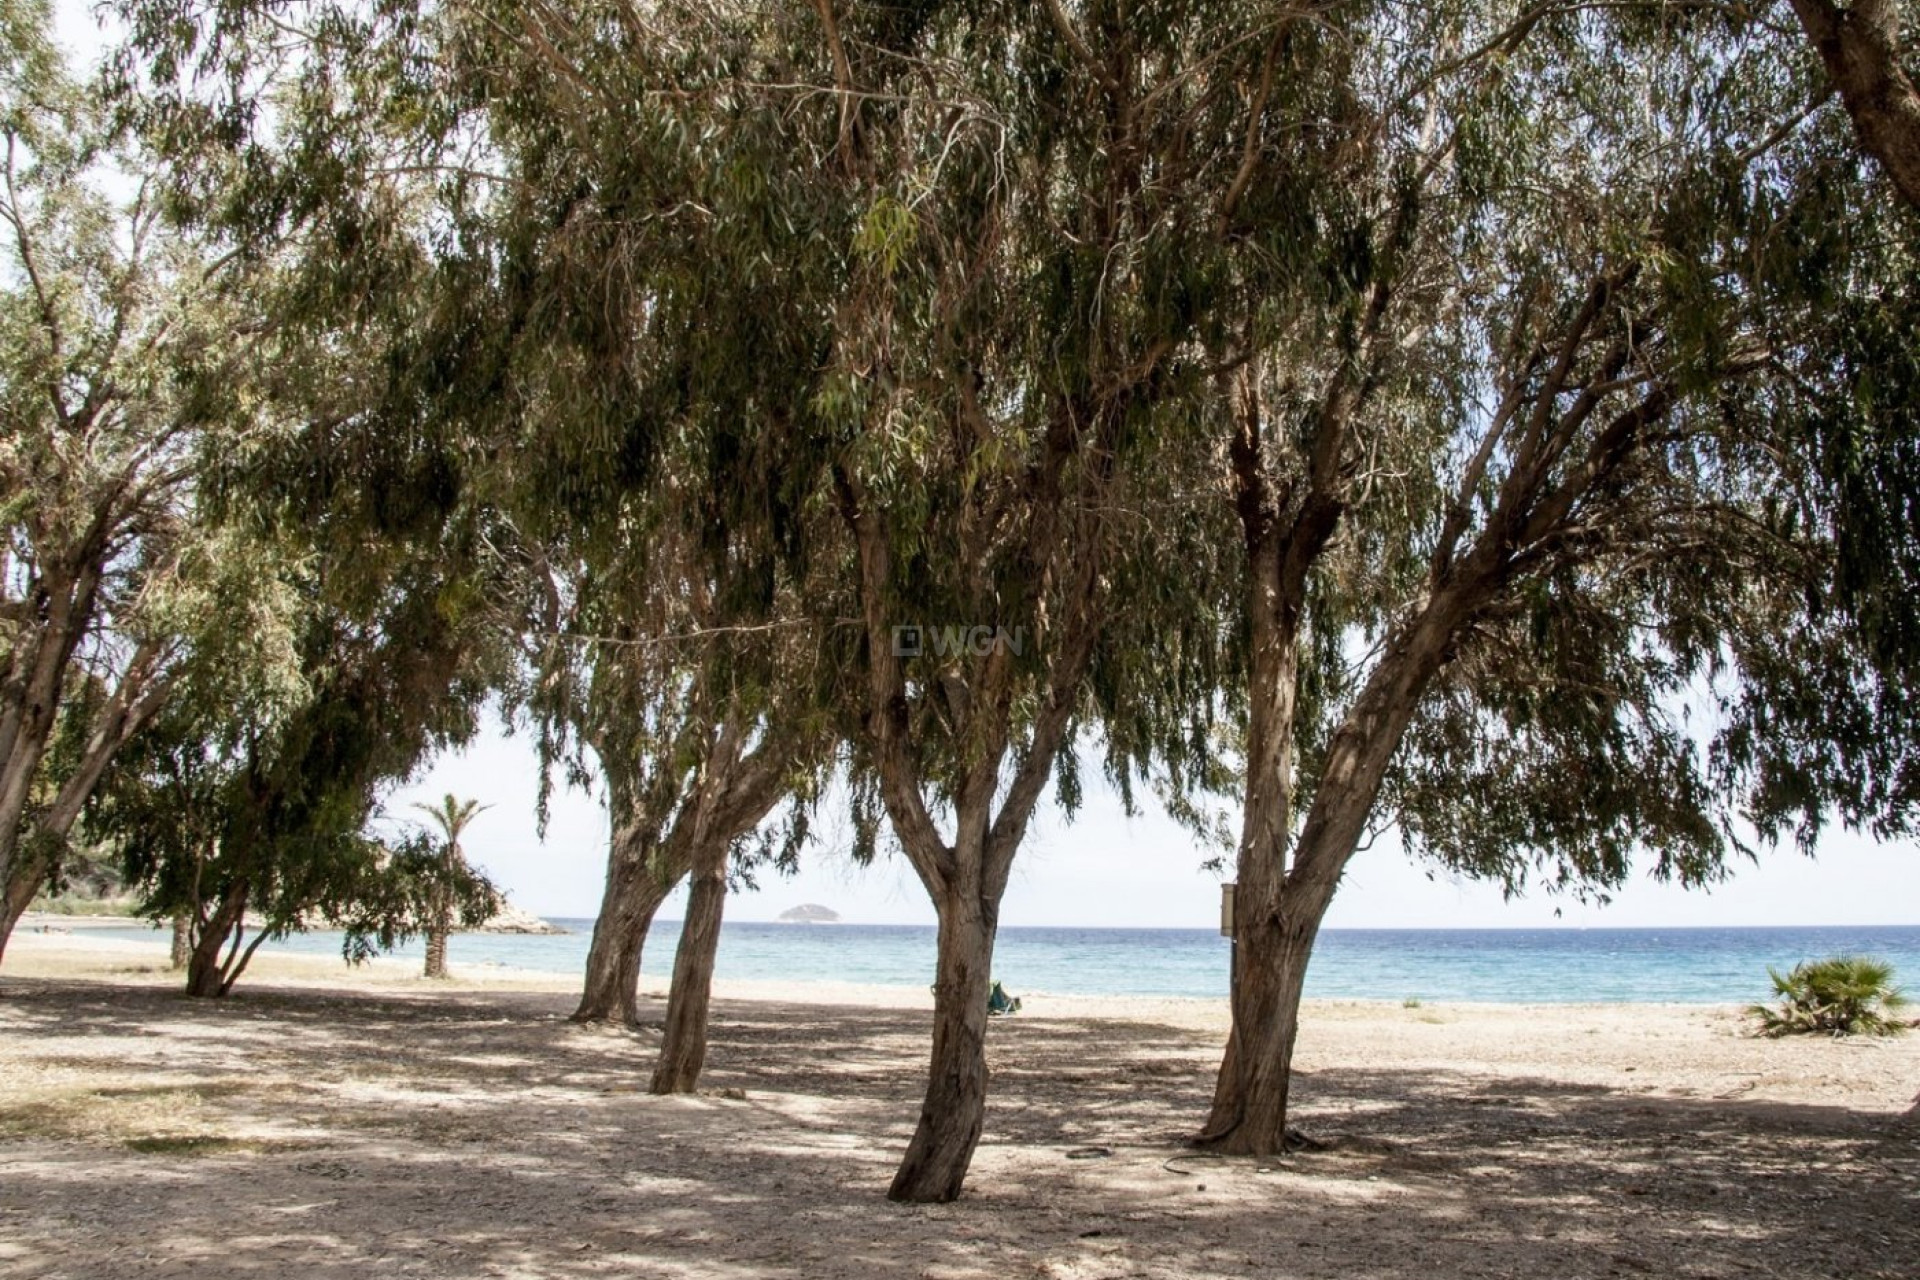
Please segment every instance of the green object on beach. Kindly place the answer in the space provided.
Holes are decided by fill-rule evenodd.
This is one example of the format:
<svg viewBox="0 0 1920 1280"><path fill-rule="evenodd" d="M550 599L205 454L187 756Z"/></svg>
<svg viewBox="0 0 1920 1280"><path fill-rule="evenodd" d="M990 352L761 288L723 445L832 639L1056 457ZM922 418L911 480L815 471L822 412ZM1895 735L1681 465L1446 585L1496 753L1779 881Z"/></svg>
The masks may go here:
<svg viewBox="0 0 1920 1280"><path fill-rule="evenodd" d="M1815 962L1802 962L1786 975L1770 968L1769 972L1780 1006L1752 1005L1747 1012L1761 1020L1760 1034L1776 1037L1794 1034L1867 1035L1891 1035L1907 1030L1900 1016L1910 1003L1895 983L1891 964L1864 956L1839 956Z"/></svg>
<svg viewBox="0 0 1920 1280"><path fill-rule="evenodd" d="M1020 1010L1022 1003L1019 998L1010 996L999 981L995 980L992 985L988 1003L989 1016L1008 1015L1016 1013Z"/></svg>

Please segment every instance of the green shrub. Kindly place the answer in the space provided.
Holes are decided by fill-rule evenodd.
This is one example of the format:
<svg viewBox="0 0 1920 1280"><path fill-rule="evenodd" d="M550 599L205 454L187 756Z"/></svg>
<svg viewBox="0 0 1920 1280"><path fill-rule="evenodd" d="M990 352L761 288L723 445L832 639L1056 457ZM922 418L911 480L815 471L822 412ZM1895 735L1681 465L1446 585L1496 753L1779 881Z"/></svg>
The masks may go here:
<svg viewBox="0 0 1920 1280"><path fill-rule="evenodd" d="M1860 956L1845 956L1801 963L1785 976L1770 968L1769 973L1780 1002L1778 1006L1752 1005L1748 1011L1761 1020L1760 1033L1769 1036L1822 1033L1837 1036L1856 1034L1891 1035L1907 1029L1897 1014L1909 1004L1901 990L1893 985L1894 968L1886 962Z"/></svg>

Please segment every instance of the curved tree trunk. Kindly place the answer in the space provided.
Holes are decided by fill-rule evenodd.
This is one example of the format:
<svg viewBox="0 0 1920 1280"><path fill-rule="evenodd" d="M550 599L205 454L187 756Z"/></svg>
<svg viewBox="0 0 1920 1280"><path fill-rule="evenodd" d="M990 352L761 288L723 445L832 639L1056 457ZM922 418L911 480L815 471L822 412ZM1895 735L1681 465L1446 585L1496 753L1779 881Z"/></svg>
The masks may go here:
<svg viewBox="0 0 1920 1280"><path fill-rule="evenodd" d="M712 980L727 892L725 872L729 849L727 841L710 840L699 856L673 969L661 1055L649 1088L653 1094L689 1093L695 1090L705 1060Z"/></svg>
<svg viewBox="0 0 1920 1280"><path fill-rule="evenodd" d="M985 1046L995 925L976 895L955 895L937 902L939 923L933 1038L928 1086L916 1130L888 1193L890 1199L906 1202L948 1202L956 1199L983 1129L988 1082Z"/></svg>
<svg viewBox="0 0 1920 1280"><path fill-rule="evenodd" d="M1267 1156L1283 1154L1290 1139L1288 1120L1292 1058L1297 1037L1300 1002L1314 941L1330 894L1316 906L1307 902L1285 903L1278 914L1236 925L1233 1032L1220 1070L1209 1123L1197 1143L1228 1153Z"/></svg>
<svg viewBox="0 0 1920 1280"><path fill-rule="evenodd" d="M1291 833L1304 557L1326 542L1333 512L1311 524L1305 511L1285 533L1267 516L1257 448L1257 402L1242 388L1247 419L1235 451L1247 545L1247 603L1251 640L1245 796L1236 873L1231 1028L1208 1123L1195 1143L1239 1154L1276 1155L1286 1144L1291 1055L1297 1031L1299 998L1319 914L1305 910L1299 894L1289 892L1286 855Z"/></svg>
<svg viewBox="0 0 1920 1280"><path fill-rule="evenodd" d="M1236 966L1232 1033L1220 1072L1209 1122L1198 1143L1233 1153L1276 1156L1286 1149L1292 1061L1305 976L1319 927L1362 836L1385 776L1424 689L1445 663L1450 639L1464 615L1458 595L1437 592L1391 645L1332 738L1320 779L1297 840L1287 840L1285 815L1291 806L1290 745L1272 756L1276 769L1250 772L1235 904ZM1283 665L1267 707L1287 713L1271 727L1262 727L1259 698L1250 743L1292 721L1294 673ZM1278 654L1287 659L1292 648L1282 640Z"/></svg>
<svg viewBox="0 0 1920 1280"><path fill-rule="evenodd" d="M28 821L28 806L40 764L48 748L64 695L68 666L93 620L104 567L92 558L105 549L100 542L72 549L85 563L76 571L49 572L41 582L29 614L37 621L11 637L9 660L0 672L0 884L12 887L30 829L62 841L115 751L157 711L168 681L153 679L165 647L147 640L138 645L93 727L77 766L61 785L48 812L37 822Z"/></svg>
<svg viewBox="0 0 1920 1280"><path fill-rule="evenodd" d="M430 979L444 979L448 977L447 954L450 929L442 919L427 930L424 977Z"/></svg>
<svg viewBox="0 0 1920 1280"><path fill-rule="evenodd" d="M15 861L13 872L4 885L4 893L0 895L0 959L4 959L5 949L14 928L40 889L43 878L38 867L28 867L24 859Z"/></svg>
<svg viewBox="0 0 1920 1280"><path fill-rule="evenodd" d="M177 972L188 968L192 953L191 915L185 911L179 911L172 917L170 968Z"/></svg>
<svg viewBox="0 0 1920 1280"><path fill-rule="evenodd" d="M663 848L637 834L631 827L617 827L610 844L607 880L588 955L581 1001L571 1019L577 1022L610 1022L617 1018L630 1027L639 1025L638 983L645 940L659 906L668 897L688 870L671 841Z"/></svg>
<svg viewBox="0 0 1920 1280"><path fill-rule="evenodd" d="M186 994L196 997L219 997L227 994L238 971L234 967L248 894L248 883L241 879L233 884L202 928L189 957L187 969Z"/></svg>
<svg viewBox="0 0 1920 1280"><path fill-rule="evenodd" d="M4 961L5 954L14 929L46 882L42 869L25 857L15 859L12 872L0 894L0 961Z"/></svg>

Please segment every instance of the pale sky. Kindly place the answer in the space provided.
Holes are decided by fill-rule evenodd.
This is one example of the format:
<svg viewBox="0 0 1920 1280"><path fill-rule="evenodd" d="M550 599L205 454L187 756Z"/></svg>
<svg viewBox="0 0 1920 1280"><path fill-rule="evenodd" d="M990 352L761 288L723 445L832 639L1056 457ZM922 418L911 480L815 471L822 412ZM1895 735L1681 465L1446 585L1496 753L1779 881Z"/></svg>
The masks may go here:
<svg viewBox="0 0 1920 1280"><path fill-rule="evenodd" d="M1329 927L1438 928L1920 924L1920 847L1833 833L1813 860L1782 847L1713 889L1687 891L1639 876L1605 908L1538 893L1507 903L1496 886L1455 881L1413 862L1387 837L1355 859L1329 916ZM1199 869L1207 855L1188 833L1155 809L1128 820L1115 797L1088 766L1085 805L1071 825L1051 806L1043 807L1018 857L1001 919L1007 926L1212 927L1217 924L1220 876ZM491 730L466 751L446 757L388 801L387 813L405 821L412 801L436 799L450 791L494 806L476 819L465 841L466 851L520 905L541 915L585 917L596 915L604 877L608 823L596 797L556 791L547 841L539 843L533 814L538 767L530 742ZM897 853L861 870L849 859L844 821L823 812L801 871L791 878L763 871L758 888L729 902L729 919L768 921L807 901L830 906L849 923L933 924L934 913L912 872ZM680 916L678 896L662 909L663 920Z"/></svg>
<svg viewBox="0 0 1920 1280"><path fill-rule="evenodd" d="M1509 903L1495 886L1453 881L1410 861L1389 837L1355 859L1328 919L1329 927L1594 927L1858 924L1920 924L1920 850L1913 842L1879 845L1867 838L1836 831L1824 841L1815 860L1781 849L1712 890L1685 891L1640 877L1604 908L1537 894ZM1215 927L1221 876L1199 870L1206 856L1189 834L1155 809L1130 820L1091 767L1083 811L1070 826L1051 806L1042 809L1017 861L1001 919L1004 925ZM405 821L411 801L435 799L450 791L494 806L476 820L465 843L469 853L519 905L542 915L586 917L596 914L604 876L608 824L595 796L556 792L546 842L539 841L533 817L538 768L530 743L491 731L466 751L446 757L388 800L388 814ZM855 923L933 923L935 914L911 871L896 853L864 871L852 863L830 815L821 816L817 839L797 876L763 873L759 889L729 903L730 919L767 921L800 902L821 902ZM55 0L55 35L83 67L96 63L106 43L88 0ZM678 897L663 909L662 918L678 917Z"/></svg>

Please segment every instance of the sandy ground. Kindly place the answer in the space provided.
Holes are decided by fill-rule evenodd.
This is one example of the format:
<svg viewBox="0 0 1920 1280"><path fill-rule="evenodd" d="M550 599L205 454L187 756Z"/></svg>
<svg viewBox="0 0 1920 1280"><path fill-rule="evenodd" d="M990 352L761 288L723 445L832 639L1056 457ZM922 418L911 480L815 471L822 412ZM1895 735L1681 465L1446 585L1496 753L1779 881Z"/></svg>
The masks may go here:
<svg viewBox="0 0 1920 1280"><path fill-rule="evenodd" d="M321 958L262 956L230 1001L182 999L159 947L84 937L17 935L0 970L0 1277L285 1276L732 1277L1349 1277L1920 1276L1920 1041L1756 1041L1732 1010L1677 1006L1494 1006L1319 1002L1306 1011L1296 1118L1330 1148L1275 1164L1197 1157L1181 1144L1203 1114L1223 1033L1223 1009L1203 1001L1029 998L1025 1013L992 1026L993 1101L966 1197L952 1206L897 1207L882 1196L912 1123L924 1072L926 1002L915 993L851 987L728 985L720 990L705 1094L660 1100L640 1092L658 1035L571 1026L569 984L551 976L468 969L453 983L425 984L397 961L350 973Z"/></svg>

